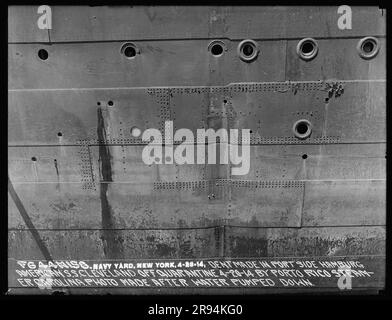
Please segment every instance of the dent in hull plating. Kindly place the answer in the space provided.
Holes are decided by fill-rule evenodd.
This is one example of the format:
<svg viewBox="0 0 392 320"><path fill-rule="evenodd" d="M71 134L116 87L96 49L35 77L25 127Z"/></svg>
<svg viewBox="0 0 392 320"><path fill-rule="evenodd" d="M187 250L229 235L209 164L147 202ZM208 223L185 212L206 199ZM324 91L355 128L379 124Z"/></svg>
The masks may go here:
<svg viewBox="0 0 392 320"><path fill-rule="evenodd" d="M117 278L118 286L91 283L101 288L76 284L67 292L179 293L289 292L293 290L340 291L334 276L339 261L360 261L363 265L352 280L353 289L374 291L384 288L385 224L385 96L385 14L375 7L352 7L352 18L365 22L342 30L337 7L159 7L51 7L52 29L42 30L37 26L38 7L9 7L9 107L8 111L9 195L9 264L20 273L10 273L11 292L32 292L38 283L25 281L23 261L92 260L98 267L123 263L139 274L123 282ZM141 157L145 142L131 132L154 128L164 131L165 121L173 121L174 129L187 128L195 135L197 129L250 129L250 172L243 176L231 175L231 164L145 165ZM152 261L176 263L174 269L201 268L213 273L214 261L237 261L236 267L222 271L232 275L242 271L242 282L226 280L227 286L217 287L218 280L199 285L187 278L179 287L171 280L164 285L152 276L147 287L138 277ZM300 263L313 263L324 270L317 276L306 274L313 286L289 285L288 277L274 278L272 270L268 281L256 281L250 263L281 269L288 260L297 272L306 273Z"/></svg>

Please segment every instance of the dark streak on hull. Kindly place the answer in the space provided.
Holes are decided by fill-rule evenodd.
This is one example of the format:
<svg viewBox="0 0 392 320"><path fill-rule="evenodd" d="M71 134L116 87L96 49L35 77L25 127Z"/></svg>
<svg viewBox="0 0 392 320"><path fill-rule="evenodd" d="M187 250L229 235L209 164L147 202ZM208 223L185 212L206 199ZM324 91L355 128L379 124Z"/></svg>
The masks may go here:
<svg viewBox="0 0 392 320"><path fill-rule="evenodd" d="M103 144L99 144L99 157L100 171L102 179L100 183L101 217L102 217L102 234L101 239L103 242L103 246L105 257L110 259L123 258L123 249L120 237L116 235L117 234L109 231L114 228L114 223L112 213L112 209L108 200L107 194L109 183L113 181L112 178L111 157L109 147ZM106 141L106 136L105 123L101 108L98 108L97 113L98 120L97 131L98 140Z"/></svg>
<svg viewBox="0 0 392 320"><path fill-rule="evenodd" d="M49 251L34 225L22 202L19 197L14 188L10 180L8 178L8 191L16 206L26 225L29 229L38 247L46 261L51 261L53 260L51 255Z"/></svg>

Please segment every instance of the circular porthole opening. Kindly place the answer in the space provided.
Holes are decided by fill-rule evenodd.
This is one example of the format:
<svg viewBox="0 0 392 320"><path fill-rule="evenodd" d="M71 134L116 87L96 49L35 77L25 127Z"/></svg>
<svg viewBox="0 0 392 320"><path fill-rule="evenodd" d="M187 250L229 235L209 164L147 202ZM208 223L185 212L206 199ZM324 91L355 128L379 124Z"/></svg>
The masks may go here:
<svg viewBox="0 0 392 320"><path fill-rule="evenodd" d="M240 59L247 62L253 61L257 56L259 52L258 46L256 42L252 40L245 40L239 43L237 51Z"/></svg>
<svg viewBox="0 0 392 320"><path fill-rule="evenodd" d="M311 123L307 120L305 119L301 119L294 123L293 127L293 131L295 136L300 139L305 139L309 137L312 131L312 127Z"/></svg>
<svg viewBox="0 0 392 320"><path fill-rule="evenodd" d="M310 60L314 58L317 55L318 51L318 47L317 43L314 39L310 38L305 38L300 41L297 45L296 51L300 58L304 60Z"/></svg>
<svg viewBox="0 0 392 320"><path fill-rule="evenodd" d="M130 43L125 43L121 48L121 53L128 59L132 59L136 57L136 55L140 53L139 49L134 44Z"/></svg>
<svg viewBox="0 0 392 320"><path fill-rule="evenodd" d="M222 55L223 51L223 47L219 44L214 44L216 45L213 45L211 49L211 53L215 56L219 56Z"/></svg>
<svg viewBox="0 0 392 320"><path fill-rule="evenodd" d="M38 52L38 57L42 60L47 60L48 58L48 51L44 49L40 49Z"/></svg>
<svg viewBox="0 0 392 320"><path fill-rule="evenodd" d="M365 59L370 59L376 56L379 51L379 40L373 37L365 37L358 42L357 49L360 56Z"/></svg>
<svg viewBox="0 0 392 320"><path fill-rule="evenodd" d="M365 42L362 46L362 50L367 54L371 53L374 49L375 48L375 44L371 41L367 41L369 42Z"/></svg>
<svg viewBox="0 0 392 320"><path fill-rule="evenodd" d="M243 52L244 56L248 57L252 56L252 55L254 51L254 47L250 44L245 44L242 49L242 54Z"/></svg>
<svg viewBox="0 0 392 320"><path fill-rule="evenodd" d="M209 44L208 49L213 56L215 57L219 57L226 51L226 47L223 41L218 40L214 40L216 41L213 41Z"/></svg>
<svg viewBox="0 0 392 320"><path fill-rule="evenodd" d="M124 49L124 55L128 58L132 58L136 56L136 49L133 47L130 46Z"/></svg>

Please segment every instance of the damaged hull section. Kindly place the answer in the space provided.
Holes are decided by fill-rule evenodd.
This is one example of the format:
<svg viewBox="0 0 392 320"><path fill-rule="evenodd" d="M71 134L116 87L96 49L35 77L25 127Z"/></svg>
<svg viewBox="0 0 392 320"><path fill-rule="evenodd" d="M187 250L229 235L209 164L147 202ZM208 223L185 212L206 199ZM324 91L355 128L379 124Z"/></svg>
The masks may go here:
<svg viewBox="0 0 392 320"><path fill-rule="evenodd" d="M36 24L38 6L9 7L8 62L8 171L9 175L8 230L9 283L11 293L49 293L59 290L69 293L113 293L126 294L205 293L340 292L344 290L376 292L383 289L385 280L386 198L386 67L385 13L377 7L352 7L351 13L357 21L368 21L351 29L340 29L338 7L106 7L51 7L52 29L42 30ZM196 137L197 129L250 129L250 169L243 175L233 175L233 163L180 164L166 157L163 163L144 164L142 157L147 142L140 139L147 128L154 128L164 133L166 121L172 121L174 130L186 128ZM44 277L30 270L49 267ZM315 28L308 28L310 19Z"/></svg>

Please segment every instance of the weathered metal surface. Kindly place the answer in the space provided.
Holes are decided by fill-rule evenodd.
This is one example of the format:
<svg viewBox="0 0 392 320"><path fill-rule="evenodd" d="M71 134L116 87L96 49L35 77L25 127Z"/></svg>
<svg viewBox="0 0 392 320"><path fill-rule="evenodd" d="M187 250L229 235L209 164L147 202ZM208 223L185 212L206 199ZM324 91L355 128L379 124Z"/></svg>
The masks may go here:
<svg viewBox="0 0 392 320"><path fill-rule="evenodd" d="M8 173L11 180L15 183L33 183L54 182L59 184L70 183L80 183L83 178L81 176L83 168L83 163L90 163L88 156L82 153L82 148L78 146L60 146L20 147L9 147L8 158ZM97 173L96 161L91 161L91 166L90 175Z"/></svg>
<svg viewBox="0 0 392 320"><path fill-rule="evenodd" d="M100 230L40 230L40 234L53 259L64 260L70 259L75 260L97 260L107 258L115 259L138 258L152 258L156 259L179 258L190 258L215 257L219 256L220 245L219 230L211 228L209 229L137 230L112 230L108 231ZM9 235L9 256L17 259L26 260L45 259L28 230L10 230ZM118 246L115 251L108 251L109 242L112 235Z"/></svg>
<svg viewBox="0 0 392 320"><path fill-rule="evenodd" d="M133 42L141 52L132 59L127 59L120 51L124 42L75 43L67 44L9 44L10 61L9 68L10 80L9 85L11 89L58 88L82 88L169 86L198 86L203 85L222 86L237 82L290 81L315 81L328 79L351 80L372 80L385 79L386 72L385 67L386 39L380 39L380 51L374 59L365 60L359 56L356 47L361 38L351 39L317 40L319 48L317 56L311 61L304 61L297 56L296 49L299 40L284 41L280 40L268 41L259 40L258 44L260 51L259 55L251 64L245 63L238 58L237 47L240 41L223 40L227 49L220 57L214 57L208 50L210 40L162 41ZM49 56L47 60L38 59L37 52L41 49L47 50ZM97 57L96 52L101 53Z"/></svg>
<svg viewBox="0 0 392 320"><path fill-rule="evenodd" d="M384 282L385 229L386 51L384 9L353 6L353 29L340 30L337 25L337 7L77 7L52 7L53 29L41 30L36 27L38 7L9 7L9 56L8 165L9 177L9 258L25 260L69 259L73 260L116 261L152 259L178 259L283 258L320 260L354 256L368 263L376 277L359 280L354 289L381 290ZM141 152L147 143L131 136L131 128L163 130L167 120L173 121L174 129L187 128L195 134L198 128L251 129L250 171L242 176L231 175L231 164L144 165ZM373 59L362 59L357 50L358 41L369 35L379 39L379 52ZM260 51L255 61L248 63L239 58L236 47L244 39L254 39ZM318 52L312 60L301 60L296 51L297 43L306 36L317 40ZM302 140L295 136L292 125L301 118L311 122L312 132L309 138ZM125 42L133 42L140 51L134 59L127 59L120 50ZM208 49L212 40L221 40L225 49L221 56L215 58ZM103 292L150 293L144 288L118 290L107 288ZM335 289L321 280L312 291ZM181 292L202 293L205 288L181 288ZM49 59L43 60L37 56L39 49L47 50ZM162 288L159 292L173 293L172 289ZM247 286L242 292L252 292Z"/></svg>
<svg viewBox="0 0 392 320"><path fill-rule="evenodd" d="M17 42L49 42L49 34L48 30L42 30L37 27L37 21L39 16L38 11L38 6L8 6L8 43Z"/></svg>
<svg viewBox="0 0 392 320"><path fill-rule="evenodd" d="M321 37L350 37L367 35L382 36L386 33L385 21L386 17L385 11L376 7L352 7L353 17L353 29L340 30L336 24L338 7L256 7L186 7L182 6L176 7L95 6L91 7L83 6L78 7L52 6L53 28L50 32L50 38L52 42L75 42L119 40L179 39L206 38L217 37L237 39L251 38L260 39ZM37 7L11 7L9 13L18 22L18 29L14 24L10 24L13 32L9 32L9 42L33 42L37 41L34 33L26 33L34 24L24 20L27 16L25 12L29 12L28 18L36 17Z"/></svg>
<svg viewBox="0 0 392 320"><path fill-rule="evenodd" d="M385 83L373 82L346 83L342 84L344 91L340 94L336 94L325 85L316 83L308 85L304 84L303 90L296 91L294 85L290 88L282 88L283 94L276 89L272 92L240 93L232 96L232 104L236 113L233 120L234 127L243 128L251 128L255 142L272 142L282 140L283 143L290 143L290 137L293 137L292 126L298 119L308 119L313 125L311 138L303 142L307 143L317 138L329 137L332 142L385 142ZM302 143L297 139L291 139L295 143ZM324 142L328 142L327 138Z"/></svg>
<svg viewBox="0 0 392 320"><path fill-rule="evenodd" d="M23 91L10 91L9 96L9 103L13 105L8 118L14 125L8 128L10 144L74 144L80 142L97 142L98 108L105 119L104 124L107 129L105 140L113 143L130 142L134 141L129 129L136 126L143 130L150 128L160 128L164 120L173 120L176 129L189 128L195 133L196 128L211 127L222 125L222 119L226 119L229 128L251 129L251 143L271 143L348 142L352 143L365 142L385 142L386 125L385 120L385 82L354 82L341 84L344 89L342 93L336 94L334 82L322 83L322 82L291 84L283 82L270 85L266 83L249 85L241 84L215 88L215 92L211 95L207 88L187 88L169 90L159 89L148 94L146 89L85 90ZM306 118L313 124L312 136L307 140L299 140L295 138L292 128L296 120ZM113 101L113 106L107 106L108 101ZM57 135L58 131L62 133L61 140ZM217 119L217 123L211 122L211 118Z"/></svg>
<svg viewBox="0 0 392 320"><path fill-rule="evenodd" d="M253 257L262 256L291 256L295 257L310 256L342 256L349 255L354 251L361 255L381 255L385 254L385 227L327 227L319 228L315 227L301 228L243 228L227 226L226 231L227 256Z"/></svg>
<svg viewBox="0 0 392 320"><path fill-rule="evenodd" d="M256 180L278 180L282 181L289 180L322 180L349 179L353 180L360 179L384 179L386 174L385 144L323 144L289 145L276 142L276 144L256 145L251 146L250 151L251 166L248 174L241 176L232 176L233 179Z"/></svg>
<svg viewBox="0 0 392 320"><path fill-rule="evenodd" d="M141 52L134 59L127 59L120 51L125 42L71 43L73 44L9 44L9 55L13 58L9 66L9 73L17 77L10 77L10 88L75 88L86 87L90 88L123 87L218 85L225 85L232 82L251 81L284 81L284 67L279 61L284 61L286 54L286 41L268 41L260 42L260 49L264 53L250 66L244 63L237 57L237 48L239 41L225 41L228 50L219 58L213 57L208 50L209 40L191 40L185 41L160 41L134 42ZM39 49L46 49L49 55L48 59L43 61L36 56ZM60 72L63 77L57 77ZM100 51L99 57L95 54ZM40 76L35 73L39 70ZM24 74L23 78L17 75Z"/></svg>
<svg viewBox="0 0 392 320"><path fill-rule="evenodd" d="M385 211L386 205L386 180L362 181L357 181L327 181L313 182L307 186L304 196L303 225L311 226L336 225L386 225Z"/></svg>
<svg viewBox="0 0 392 320"><path fill-rule="evenodd" d="M302 80L309 81L329 79L372 80L385 79L386 75L385 63L386 59L386 42L384 38L380 38L380 50L378 54L374 59L366 60L360 57L356 48L358 43L361 38L356 38L352 39L316 39L318 46L318 54L312 61L306 61L299 59L296 50L298 40L291 40L287 41L286 63L286 80Z"/></svg>
<svg viewBox="0 0 392 320"><path fill-rule="evenodd" d="M336 144L320 145L316 144L300 145L253 145L250 149L250 158L251 166L248 174L241 176L231 176L232 179L255 181L318 180L350 180L383 179L386 174L385 144ZM99 145L32 146L28 147L20 146L9 147L8 157L9 163L8 172L13 181L17 183L47 182L66 183L64 182L81 183L85 178L91 181L100 179L99 168ZM208 180L208 174L215 165L192 164L183 167L175 163L163 165L145 165L141 159L143 145L114 144L109 147L113 156L111 163L112 182L121 182L150 184L152 190L154 182L187 182ZM228 165L219 165L223 167L219 179L229 179L230 175L224 170Z"/></svg>
<svg viewBox="0 0 392 320"><path fill-rule="evenodd" d="M109 213L113 219L113 224L108 228L163 228L216 226L222 224L261 227L285 227L354 225L385 225L385 180L352 181L348 180L297 181L261 180L216 180L214 181L166 182L154 183L159 186L156 190L152 184L132 182L124 183L115 183L103 182L107 188L104 198L98 183L94 184L96 190L87 190L82 183L35 183L15 184L15 189L23 202L30 209L29 213L36 227L41 229L86 228L97 228L101 227L100 214ZM17 228L25 228L14 205L9 207L10 227ZM110 209L101 208L103 198L110 202Z"/></svg>
<svg viewBox="0 0 392 320"><path fill-rule="evenodd" d="M285 257L340 256L351 255L353 251L358 255L385 255L385 227L357 227L291 228L244 228L227 226L204 229L145 230L111 230L110 233L116 234L120 249L116 258L199 258L224 256L229 257ZM103 230L42 230L40 233L44 243L52 254L53 259L96 260L108 256L104 251L106 243ZM17 259L28 260L43 259L42 254L33 240L28 230L10 230L9 235L9 247L10 257Z"/></svg>
<svg viewBox="0 0 392 320"><path fill-rule="evenodd" d="M98 121L98 102L104 111L102 113L106 120L106 127L109 120L112 125L105 140L112 138L121 139L130 139L130 128L136 125L142 130L159 127L160 115L160 106L153 98L142 90L133 91L131 100L129 90L81 91L77 91L13 92L9 95L9 104L13 106L9 114L9 122L14 124L8 128L10 144L48 145L73 144L88 142L92 139L97 144L99 139L97 135ZM109 108L106 104L110 101L114 101L114 108ZM62 137L58 137L58 132L62 132Z"/></svg>

